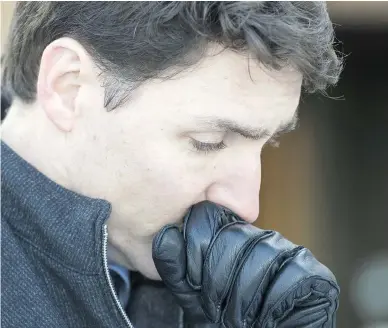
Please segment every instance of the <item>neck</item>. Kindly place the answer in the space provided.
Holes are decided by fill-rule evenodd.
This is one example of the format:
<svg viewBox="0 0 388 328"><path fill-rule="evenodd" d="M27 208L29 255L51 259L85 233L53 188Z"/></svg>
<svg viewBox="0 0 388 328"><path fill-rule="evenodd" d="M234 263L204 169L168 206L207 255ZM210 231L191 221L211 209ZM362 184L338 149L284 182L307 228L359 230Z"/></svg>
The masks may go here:
<svg viewBox="0 0 388 328"><path fill-rule="evenodd" d="M124 254L119 250L111 243L109 241L107 251L108 257L111 261L124 267L131 271L134 271L134 266L128 260Z"/></svg>
<svg viewBox="0 0 388 328"><path fill-rule="evenodd" d="M69 174L66 168L66 156L62 152L58 152L59 149L67 149L58 145L65 142L66 139L59 135L54 126L50 126L49 120L45 116L44 112L35 105L27 105L15 99L6 117L1 126L1 135L3 142L13 149L17 154L50 179L65 188L72 189L71 186Z"/></svg>

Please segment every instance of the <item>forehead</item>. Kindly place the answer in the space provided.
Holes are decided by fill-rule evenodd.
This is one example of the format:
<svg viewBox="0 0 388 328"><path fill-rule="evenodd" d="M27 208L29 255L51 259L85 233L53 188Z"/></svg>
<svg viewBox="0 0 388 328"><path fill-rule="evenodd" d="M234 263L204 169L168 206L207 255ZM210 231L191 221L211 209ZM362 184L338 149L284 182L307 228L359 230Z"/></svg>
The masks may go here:
<svg viewBox="0 0 388 328"><path fill-rule="evenodd" d="M196 117L217 116L222 119L234 121L246 125L258 126L263 124L270 125L274 128L294 118L300 95L302 80L301 74L290 67L286 67L278 71L266 69L263 65L246 55L229 50L222 50L213 47L198 64L169 80L160 82L152 81L145 86L148 99L155 102L155 106L162 107L168 104L168 115L175 115L182 123L186 117Z"/></svg>

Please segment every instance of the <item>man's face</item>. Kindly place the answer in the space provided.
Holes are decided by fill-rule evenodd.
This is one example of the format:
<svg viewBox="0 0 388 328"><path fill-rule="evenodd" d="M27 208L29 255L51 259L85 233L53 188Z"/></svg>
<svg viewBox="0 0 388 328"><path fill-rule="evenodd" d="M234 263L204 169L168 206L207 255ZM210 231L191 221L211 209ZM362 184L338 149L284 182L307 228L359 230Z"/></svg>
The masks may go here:
<svg viewBox="0 0 388 328"><path fill-rule="evenodd" d="M187 209L192 205L203 200L208 200L227 207L249 222L253 222L259 215L260 157L262 148L272 135L293 121L299 100L302 80L301 75L289 67L277 72L269 72L245 56L226 50L217 55L205 57L199 64L167 81L149 81L134 92L126 104L110 112L103 109L103 90L97 82L91 87L80 89L77 106L82 109L72 132L73 145L72 160L76 167L70 169L78 179L74 179L73 186L75 190L89 196L107 199L112 205L112 214L108 222L110 253L120 262L154 279L159 278L151 257L152 239L158 230L168 223L180 223Z"/></svg>

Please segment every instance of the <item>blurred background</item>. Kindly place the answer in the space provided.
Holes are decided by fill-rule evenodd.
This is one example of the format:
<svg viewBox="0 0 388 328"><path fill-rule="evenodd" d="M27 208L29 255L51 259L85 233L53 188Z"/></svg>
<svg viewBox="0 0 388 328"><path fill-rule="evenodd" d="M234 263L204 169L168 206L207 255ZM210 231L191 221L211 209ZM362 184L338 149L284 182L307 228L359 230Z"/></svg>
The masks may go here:
<svg viewBox="0 0 388 328"><path fill-rule="evenodd" d="M277 230L295 243L304 245L312 250L314 254L334 272L341 287L341 297L337 328L388 328L388 2L360 1L331 1L328 5L340 44L339 49L347 56L345 69L338 87L329 90L330 97L319 95L303 95L300 107L300 118L299 129L281 138L279 148L266 148L263 153L263 176L261 192L261 213L256 225L262 228ZM14 3L1 1L1 45L3 50Z"/></svg>

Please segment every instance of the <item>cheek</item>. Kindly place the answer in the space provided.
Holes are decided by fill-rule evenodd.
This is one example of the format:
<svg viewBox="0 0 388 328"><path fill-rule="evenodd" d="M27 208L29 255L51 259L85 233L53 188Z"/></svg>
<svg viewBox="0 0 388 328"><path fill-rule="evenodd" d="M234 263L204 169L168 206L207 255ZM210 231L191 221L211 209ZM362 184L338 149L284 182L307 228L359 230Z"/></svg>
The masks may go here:
<svg viewBox="0 0 388 328"><path fill-rule="evenodd" d="M210 181L213 166L206 165L210 160L205 156L201 156L191 151L188 143L166 132L167 128L163 130L148 126L140 128L136 125L119 129L116 124L116 132L110 131L111 135L107 137L106 167L110 176L114 178L115 192L119 194L120 202L136 202L139 212L147 206L147 211L151 211L150 205L160 212L169 212L169 219L177 214L171 212L181 212L193 204L204 192ZM128 119L129 124L133 124L134 119Z"/></svg>
<svg viewBox="0 0 388 328"><path fill-rule="evenodd" d="M205 172L204 161L190 150L188 142L166 134L160 133L153 136L149 135L139 139L143 141L133 144L127 151L128 155L128 166L136 164L136 170L141 171L147 183L154 186L158 186L168 192L180 191L184 190L189 193L193 193L201 185Z"/></svg>
<svg viewBox="0 0 388 328"><path fill-rule="evenodd" d="M191 165L184 158L178 158L179 154L178 153L175 157L169 156L164 158L160 157L148 162L148 168L146 172L148 182L154 191L158 192L161 197L166 198L172 197L177 200L180 200L184 198L191 198L202 191L204 183L203 184L204 177L199 174L200 170L197 170L195 166Z"/></svg>
<svg viewBox="0 0 388 328"><path fill-rule="evenodd" d="M179 151L178 147L176 151L158 151L154 149L152 152L153 155L148 159L145 167L141 168L143 177L138 180L138 184L144 194L144 199L153 205L154 211L158 211L158 222L167 223L176 222L180 221L187 209L196 202L201 201L208 183L203 167L198 161L192 160L186 151Z"/></svg>

